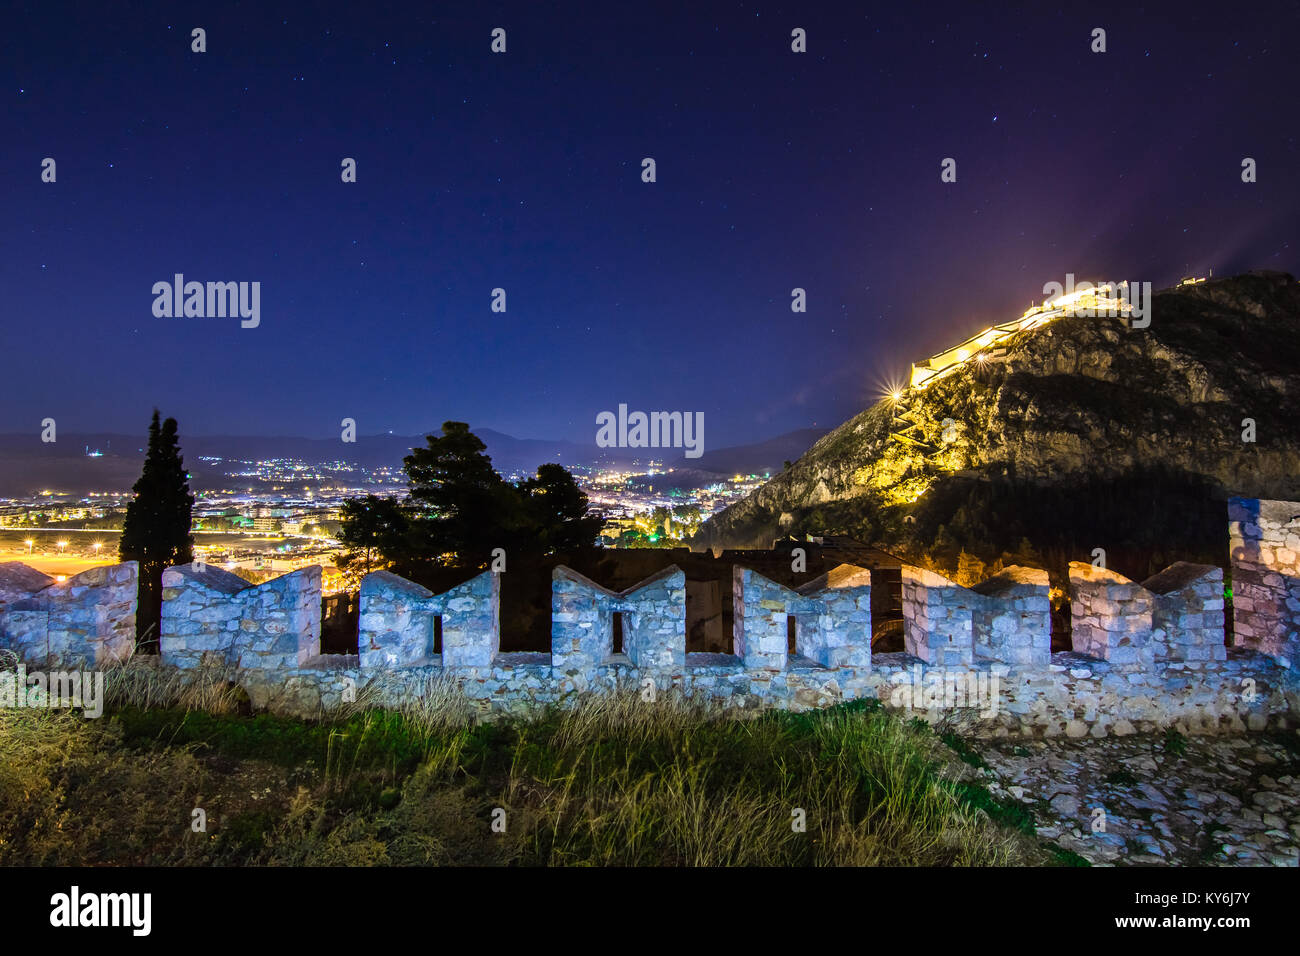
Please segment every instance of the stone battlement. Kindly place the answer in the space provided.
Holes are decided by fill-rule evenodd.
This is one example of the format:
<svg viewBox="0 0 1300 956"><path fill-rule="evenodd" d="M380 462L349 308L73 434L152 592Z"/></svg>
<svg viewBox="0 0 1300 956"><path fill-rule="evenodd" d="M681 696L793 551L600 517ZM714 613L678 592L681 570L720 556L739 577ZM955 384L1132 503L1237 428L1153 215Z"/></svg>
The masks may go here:
<svg viewBox="0 0 1300 956"><path fill-rule="evenodd" d="M442 681L482 714L526 711L586 691L640 690L647 700L666 690L729 707L805 709L868 696L933 719L946 716L975 734L1119 734L1174 725L1202 731L1299 725L1295 660L1300 601L1297 555L1300 504L1233 499L1230 505L1235 646L1225 646L1223 571L1182 561L1141 583L1082 562L1069 565L1073 651L1052 655L1050 597L1046 571L1014 566L970 589L922 568L901 569L905 653L872 655L871 571L844 564L794 590L739 564L733 566L733 654L686 653L686 578L674 565L621 592L612 591L561 565L553 571L551 653L500 653L500 577L487 571L440 595L386 571L372 572L362 581L357 656L320 655L321 568L308 567L257 586L216 568L189 565L164 571L160 664L190 674L207 664L231 669L257 706L308 715L334 709L368 686L378 703L395 707ZM136 565L96 568L60 585L18 563L0 564L0 642L32 665L53 661L107 663L129 656L135 616Z"/></svg>

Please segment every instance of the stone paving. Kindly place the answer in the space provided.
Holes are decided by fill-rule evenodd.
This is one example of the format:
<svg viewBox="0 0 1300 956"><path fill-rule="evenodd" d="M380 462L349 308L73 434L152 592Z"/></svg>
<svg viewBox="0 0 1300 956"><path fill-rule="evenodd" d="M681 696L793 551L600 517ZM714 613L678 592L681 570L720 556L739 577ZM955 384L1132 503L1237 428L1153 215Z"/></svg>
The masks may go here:
<svg viewBox="0 0 1300 956"><path fill-rule="evenodd" d="M1002 740L978 743L978 753L988 766L980 772L994 797L1022 804L1033 813L1039 837L1099 865L1300 866L1300 738L1294 732L1235 736L1139 736L1098 740Z"/></svg>

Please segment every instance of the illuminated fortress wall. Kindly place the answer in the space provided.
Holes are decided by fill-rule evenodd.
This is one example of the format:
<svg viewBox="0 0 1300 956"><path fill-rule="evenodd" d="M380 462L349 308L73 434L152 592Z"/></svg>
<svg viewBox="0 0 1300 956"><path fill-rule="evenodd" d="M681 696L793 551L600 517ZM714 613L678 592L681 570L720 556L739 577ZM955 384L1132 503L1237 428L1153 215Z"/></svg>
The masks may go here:
<svg viewBox="0 0 1300 956"><path fill-rule="evenodd" d="M549 653L499 653L500 578L489 571L439 595L388 572L373 572L362 581L358 656L320 655L320 568L303 569L257 586L215 569L189 565L165 571L161 663L188 680L225 668L258 708L313 717L353 702L395 707L420 697L487 717L573 701L578 693L630 691L649 704L667 691L746 713L767 708L802 710L860 698L879 698L888 708L951 724L974 736L1108 736L1176 727L1190 733L1300 726L1300 682L1292 665L1300 616L1295 540L1300 529L1300 503L1234 499L1231 505L1234 647L1224 644L1224 584L1221 568L1179 563L1140 584L1083 563L1070 565L1073 650L1051 654L1050 609L1046 572L1015 566L969 589L924 569L903 567L904 653L871 653L871 575L867 569L845 564L794 590L741 566L734 566L734 654L686 654L686 581L682 570L671 566L623 592L610 591L565 567L555 568L552 583L552 645ZM135 565L96 569L57 587L21 564L0 565L0 645L39 665L71 656L106 664L134 628Z"/></svg>
<svg viewBox="0 0 1300 956"><path fill-rule="evenodd" d="M966 362L986 350L995 349L1018 333L1036 328L1058 317L1072 315L1121 317L1131 312L1131 306L1124 300L1122 291L1112 284L1106 283L1094 288L1090 287L1045 301L1039 306L1031 307L1017 319L986 328L958 345L912 365L909 380L909 388L923 388L957 370Z"/></svg>

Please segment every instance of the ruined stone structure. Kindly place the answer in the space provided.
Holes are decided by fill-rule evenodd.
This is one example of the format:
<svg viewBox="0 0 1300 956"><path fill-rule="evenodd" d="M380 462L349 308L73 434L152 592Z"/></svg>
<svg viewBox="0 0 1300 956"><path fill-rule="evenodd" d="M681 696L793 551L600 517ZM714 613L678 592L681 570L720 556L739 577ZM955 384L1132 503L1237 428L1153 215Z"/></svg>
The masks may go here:
<svg viewBox="0 0 1300 956"><path fill-rule="evenodd" d="M868 696L932 720L945 717L975 735L1105 736L1176 726L1188 732L1300 726L1299 680L1292 666L1300 611L1294 544L1300 504L1233 499L1231 514L1235 647L1224 646L1224 579L1220 568L1179 563L1140 584L1084 563L1070 565L1073 651L1052 655L1047 574L1014 566L970 589L920 568L902 567L905 653L872 655L871 571L843 564L794 590L738 564L734 568L732 653L686 653L687 584L682 570L672 565L624 591L611 591L565 567L554 569L551 653L500 653L500 578L488 571L440 595L382 570L363 579L357 656L320 655L320 568L307 568L257 586L217 569L190 565L165 571L161 661L190 675L207 662L230 667L256 706L307 715L330 711L368 687L377 705L396 706L439 685L485 716L563 703L575 693L636 689L650 702L663 690L745 711L770 707L805 709ZM81 655L102 664L125 656L134 622L135 565L100 568L58 586L20 564L0 565L0 642L30 661Z"/></svg>

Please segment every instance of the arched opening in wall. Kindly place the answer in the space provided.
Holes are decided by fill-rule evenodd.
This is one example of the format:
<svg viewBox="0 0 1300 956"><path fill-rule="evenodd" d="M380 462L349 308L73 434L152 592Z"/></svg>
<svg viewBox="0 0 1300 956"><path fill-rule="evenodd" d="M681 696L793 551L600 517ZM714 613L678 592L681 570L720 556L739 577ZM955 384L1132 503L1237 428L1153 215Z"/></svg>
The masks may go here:
<svg viewBox="0 0 1300 956"><path fill-rule="evenodd" d="M611 654L616 655L624 653L624 612L614 612L612 615L612 631Z"/></svg>

